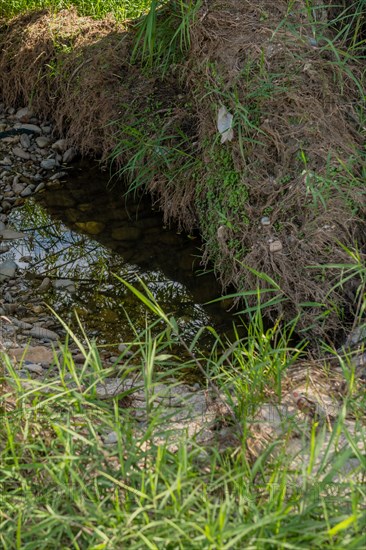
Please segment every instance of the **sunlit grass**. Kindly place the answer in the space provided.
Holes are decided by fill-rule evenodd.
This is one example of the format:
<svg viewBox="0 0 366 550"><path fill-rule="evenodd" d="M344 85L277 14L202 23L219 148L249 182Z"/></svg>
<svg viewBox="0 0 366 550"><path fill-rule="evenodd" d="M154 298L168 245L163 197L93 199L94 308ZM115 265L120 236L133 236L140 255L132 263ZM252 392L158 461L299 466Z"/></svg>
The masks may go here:
<svg viewBox="0 0 366 550"><path fill-rule="evenodd" d="M218 339L210 354L202 355L197 348L200 334L190 342L183 342L176 321L163 312L145 286L142 292L129 286L166 327L153 337L151 327L138 333L120 358L119 375L121 379L134 375L146 398L144 418L138 422L127 407L131 389L105 400L97 399L96 385L116 375L117 364L104 368L97 345L86 337L79 339L68 329L69 338L84 356L84 365L75 365L67 341L54 358L55 382L24 382L6 354L2 352L0 445L1 469L0 545L4 548L77 548L186 549L361 548L364 542L364 520L365 488L357 483L354 472L338 476L350 457L350 448L363 466L364 459L351 435L347 434L350 447L339 448L335 461L329 445L318 468L314 467L314 460L325 433L314 424L308 444L310 458L295 472L282 441L273 441L254 459L249 460L247 453L248 421L268 398L268 391L278 394L282 378L287 369L301 353L301 349L289 347L290 334L278 327L265 331L259 309L247 338L238 340L230 347ZM213 442L204 446L182 431L172 449L169 422L163 409L155 404L155 388L162 383L170 384L200 367L202 388L214 388L231 399L234 424L237 436L236 444L223 451ZM342 432L349 401L345 401L333 426L333 440ZM192 357L183 361L171 352L180 344ZM116 442L109 446L104 439L111 431L116 433Z"/></svg>
<svg viewBox="0 0 366 550"><path fill-rule="evenodd" d="M91 16L100 19L111 13L116 19L121 20L138 17L147 10L152 0L0 0L0 17L9 17L32 10L47 8L54 10L58 10L75 6L79 14Z"/></svg>

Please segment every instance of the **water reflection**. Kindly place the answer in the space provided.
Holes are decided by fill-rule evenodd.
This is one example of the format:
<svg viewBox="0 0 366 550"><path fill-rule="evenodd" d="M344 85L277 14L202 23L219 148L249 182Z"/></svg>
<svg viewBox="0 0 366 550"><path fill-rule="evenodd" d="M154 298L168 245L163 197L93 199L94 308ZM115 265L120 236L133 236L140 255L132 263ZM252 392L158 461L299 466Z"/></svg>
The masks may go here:
<svg viewBox="0 0 366 550"><path fill-rule="evenodd" d="M231 316L224 312L220 305L203 306L204 303L220 295L220 289L213 275L207 274L198 276L199 264L199 242L163 227L161 214L154 211L147 196L137 202L126 201L121 190L117 188L107 190L108 179L94 167L88 168L82 164L61 187L55 187L38 194L13 213L12 221L18 228L26 231L29 237L19 250L16 258L19 262L22 256L31 256L31 262L27 266L27 276L37 277L37 285L41 278L48 275L55 283L47 295L47 301L62 316L66 316L73 308L77 311L88 331L97 335L101 341L129 340L134 332L126 320L126 311L136 330L144 329L146 325L146 308L115 278L114 273L137 286L139 278L145 282L166 313L175 315L190 337L200 326L211 324L221 331L231 326Z"/></svg>

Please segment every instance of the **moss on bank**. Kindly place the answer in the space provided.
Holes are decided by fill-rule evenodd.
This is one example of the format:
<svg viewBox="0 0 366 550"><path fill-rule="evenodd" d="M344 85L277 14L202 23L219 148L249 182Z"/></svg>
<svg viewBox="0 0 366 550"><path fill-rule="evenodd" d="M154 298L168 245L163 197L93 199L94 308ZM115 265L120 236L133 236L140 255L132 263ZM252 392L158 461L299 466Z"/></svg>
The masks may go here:
<svg viewBox="0 0 366 550"><path fill-rule="evenodd" d="M300 327L318 335L337 329L357 298L360 280L339 286L339 269L320 266L350 264L349 250L358 245L361 260L366 237L363 230L365 177L362 121L364 116L363 75L356 53L345 54L346 45L327 22L331 9L322 8L322 18L314 19L303 1L294 2L290 12L288 2L219 0L203 4L190 22L186 58L170 55L168 69L162 58L164 47L170 47L189 15L179 18L179 2L170 2L158 15L157 29L166 29L158 35L156 55L144 60L134 47L136 32L132 23L123 27L108 19L98 22L66 10L56 16L45 11L13 20L3 28L0 62L0 91L8 104L31 103L37 112L55 120L58 133L65 135L83 153L114 160L114 167L129 179L131 191L147 190L156 197L167 219L190 231L198 228L204 239L203 261L212 263L225 289L232 285L239 291L262 289L263 304L272 297L267 311L273 318L281 315L288 319L301 315ZM221 144L217 126L217 112L222 105L233 115L233 140ZM258 298L247 296L249 308Z"/></svg>

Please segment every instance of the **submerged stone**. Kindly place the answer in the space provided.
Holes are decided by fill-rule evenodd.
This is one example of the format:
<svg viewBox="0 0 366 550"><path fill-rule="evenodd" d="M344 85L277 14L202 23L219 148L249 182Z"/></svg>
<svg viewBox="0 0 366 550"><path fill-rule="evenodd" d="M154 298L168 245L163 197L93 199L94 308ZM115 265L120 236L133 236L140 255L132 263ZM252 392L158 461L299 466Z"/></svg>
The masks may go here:
<svg viewBox="0 0 366 550"><path fill-rule="evenodd" d="M92 235L96 235L102 232L105 226L105 224L101 222L93 221L89 221L87 222L77 222L76 225L80 230Z"/></svg>

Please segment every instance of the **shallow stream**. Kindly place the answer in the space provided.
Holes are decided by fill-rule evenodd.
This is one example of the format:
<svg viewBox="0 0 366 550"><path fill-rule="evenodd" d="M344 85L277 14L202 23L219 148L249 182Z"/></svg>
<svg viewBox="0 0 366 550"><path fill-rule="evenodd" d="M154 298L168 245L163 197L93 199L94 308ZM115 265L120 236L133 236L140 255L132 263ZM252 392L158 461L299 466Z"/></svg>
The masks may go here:
<svg viewBox="0 0 366 550"><path fill-rule="evenodd" d="M143 330L154 318L140 301L117 279L116 274L136 286L141 278L167 314L174 315L189 339L201 326L212 325L220 332L230 331L232 316L226 312L220 304L203 305L220 295L220 288L213 274L203 273L200 264L200 241L164 227L161 214L154 210L148 197L144 197L137 202L126 200L120 184L111 189L108 185L108 175L102 173L94 166L79 164L61 185L55 185L40 192L12 212L10 222L28 235L15 249L15 259L36 288L48 276L53 284L43 298L63 319L72 324L74 316L73 311L77 312L88 334L96 337L99 343L113 343L133 339L134 330Z"/></svg>

